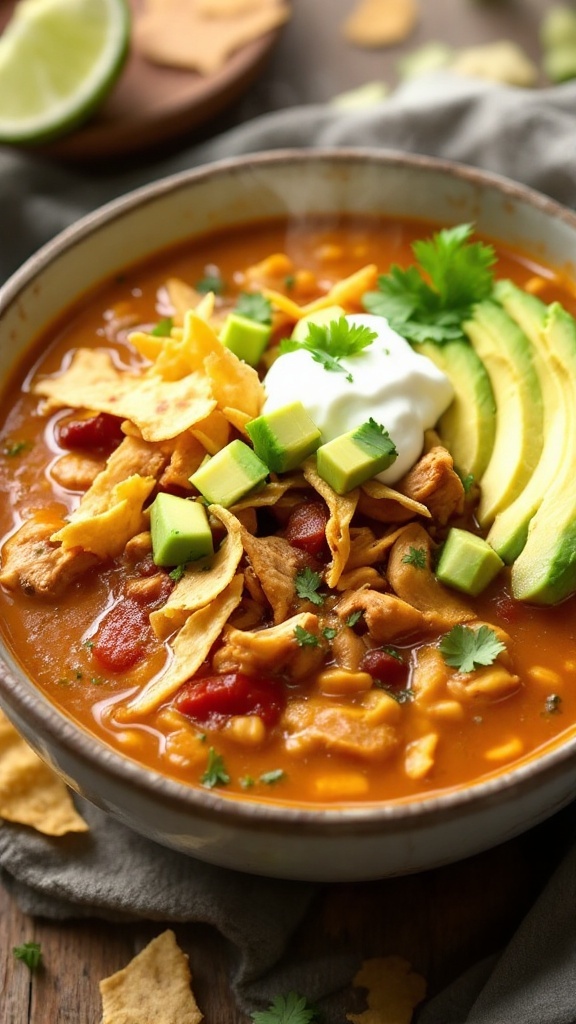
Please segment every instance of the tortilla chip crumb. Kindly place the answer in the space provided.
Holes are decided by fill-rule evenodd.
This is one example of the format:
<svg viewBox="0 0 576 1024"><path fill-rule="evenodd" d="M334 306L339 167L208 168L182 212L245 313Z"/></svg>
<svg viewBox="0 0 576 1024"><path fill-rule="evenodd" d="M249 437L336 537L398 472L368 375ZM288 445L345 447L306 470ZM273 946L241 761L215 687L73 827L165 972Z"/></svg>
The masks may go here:
<svg viewBox="0 0 576 1024"><path fill-rule="evenodd" d="M354 980L354 986L368 989L367 1003L369 1008L360 1014L347 1014L345 1019L353 1024L411 1024L415 1007L422 1001L426 993L426 983L423 977L413 971L409 962L400 956L392 955L384 958L374 958L364 961Z"/></svg>
<svg viewBox="0 0 576 1024"><path fill-rule="evenodd" d="M419 10L417 0L359 0L358 4L344 23L342 32L346 40L354 45L366 48L375 48L400 43L410 36L419 21Z"/></svg>
<svg viewBox="0 0 576 1024"><path fill-rule="evenodd" d="M166 930L154 939L121 970L100 982L100 988L103 1010L102 1024L179 1024L199 1024L204 1018L197 1005L190 986L191 976L187 957L179 947L173 930Z"/></svg>
<svg viewBox="0 0 576 1024"><path fill-rule="evenodd" d="M63 781L33 751L12 725L4 713L0 711L0 819L29 826L46 835L59 836L73 832L88 832L88 825L76 811L69 792Z"/></svg>

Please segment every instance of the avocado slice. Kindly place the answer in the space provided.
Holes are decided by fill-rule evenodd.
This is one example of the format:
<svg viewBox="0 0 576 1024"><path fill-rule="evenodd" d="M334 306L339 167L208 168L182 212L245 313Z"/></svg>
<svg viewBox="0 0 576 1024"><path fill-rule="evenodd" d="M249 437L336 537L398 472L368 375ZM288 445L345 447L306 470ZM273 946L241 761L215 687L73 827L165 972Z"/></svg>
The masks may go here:
<svg viewBox="0 0 576 1024"><path fill-rule="evenodd" d="M254 419L246 424L246 429L251 439L256 453L271 470L278 473L290 471L300 465L306 457L316 451L321 441L321 433L312 420L301 402L295 401Z"/></svg>
<svg viewBox="0 0 576 1024"><path fill-rule="evenodd" d="M574 318L556 302L549 307L543 333L550 359L559 361L565 369L565 397L564 444L561 468L549 486L529 525L527 542L511 569L512 592L515 598L541 605L551 605L559 602L576 592L576 324Z"/></svg>
<svg viewBox="0 0 576 1024"><path fill-rule="evenodd" d="M483 363L472 346L464 340L456 340L440 345L430 342L419 344L415 350L431 359L433 363L449 377L454 389L454 399L437 424L437 431L443 443L451 453L456 467L463 477L472 475L477 481L485 471L493 449L496 430L496 406L491 382Z"/></svg>
<svg viewBox="0 0 576 1024"><path fill-rule="evenodd" d="M524 488L531 476L540 457L543 445L543 407L541 389L534 363L533 348L527 336L503 308L490 298L477 304L472 318L464 323L464 330L489 374L496 402L497 412L494 444L488 464L480 479L481 495L478 511L478 521L482 527L490 526L498 513L508 506Z"/></svg>
<svg viewBox="0 0 576 1024"><path fill-rule="evenodd" d="M232 312L227 316L220 333L219 338L223 345L234 353L237 357L253 367L257 366L269 341L271 334L271 325L261 323L237 313Z"/></svg>
<svg viewBox="0 0 576 1024"><path fill-rule="evenodd" d="M503 567L504 562L488 543L482 538L466 530L454 527L450 529L442 549L436 570L436 576L444 584L472 596L480 594L497 575Z"/></svg>
<svg viewBox="0 0 576 1024"><path fill-rule="evenodd" d="M549 308L541 300L519 288L512 281L504 280L496 283L494 296L529 338L533 346L533 357L541 388L543 407L543 445L539 460L527 484L514 500L497 515L487 537L488 541L508 565L518 557L526 542L530 521L542 502L544 496L562 469L568 437L566 422L567 413L566 404L570 401L569 370L558 354L550 351L543 332Z"/></svg>
<svg viewBox="0 0 576 1024"><path fill-rule="evenodd" d="M343 495L389 467L397 457L397 450L393 441L384 427L370 418L366 423L322 445L317 451L317 469L319 476L327 482L337 494Z"/></svg>
<svg viewBox="0 0 576 1024"><path fill-rule="evenodd" d="M210 504L215 503L227 508L264 482L269 473L269 469L248 445L238 439L231 442L200 466L190 477L190 481Z"/></svg>
<svg viewBox="0 0 576 1024"><path fill-rule="evenodd" d="M160 492L150 506L150 523L153 561L158 566L177 566L213 554L213 541L206 511L202 505L192 499L179 497L170 493Z"/></svg>

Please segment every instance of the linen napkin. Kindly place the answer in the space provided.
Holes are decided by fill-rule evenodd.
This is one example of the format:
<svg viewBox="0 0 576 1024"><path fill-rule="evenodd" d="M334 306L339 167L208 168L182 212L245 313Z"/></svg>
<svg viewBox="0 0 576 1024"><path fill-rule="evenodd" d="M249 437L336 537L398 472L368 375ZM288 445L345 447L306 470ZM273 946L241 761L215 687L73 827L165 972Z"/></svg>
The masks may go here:
<svg viewBox="0 0 576 1024"><path fill-rule="evenodd" d="M237 154L292 147L358 146L436 155L481 167L522 181L576 208L576 84L526 91L458 78L446 73L411 82L379 105L349 112L326 105L295 108L258 118L203 145L185 149L167 158L127 163L120 169L63 166L32 153L0 151L0 220L3 242L0 248L0 282L16 269L35 249L86 212L135 187L183 169ZM233 978L240 1004L247 1009L264 1005L276 995L294 988L319 1004L326 1024L344 1021L339 992L348 985L361 959L358 950L342 947L337 954L305 961L291 956L289 940L322 887L241 875L188 858L138 837L96 809L79 802L92 831L54 841L5 822L0 828L0 869L2 879L26 912L55 918L97 916L120 921L134 919L203 922L214 926L229 942L235 956ZM494 956L476 966L416 1012L417 1024L573 1024L576 1020L576 847L573 806L534 831L534 842L558 844L559 865L552 870L543 891L511 940Z"/></svg>

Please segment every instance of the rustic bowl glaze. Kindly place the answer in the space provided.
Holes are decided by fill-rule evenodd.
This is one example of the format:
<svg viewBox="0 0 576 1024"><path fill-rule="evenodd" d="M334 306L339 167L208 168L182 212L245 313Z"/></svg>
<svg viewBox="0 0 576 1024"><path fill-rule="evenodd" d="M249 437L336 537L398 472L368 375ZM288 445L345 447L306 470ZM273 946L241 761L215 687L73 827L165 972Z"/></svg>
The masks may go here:
<svg viewBox="0 0 576 1024"><path fill-rule="evenodd" d="M0 704L31 745L75 790L131 828L169 847L228 868L278 877L327 881L368 879L424 870L472 855L508 839L545 819L573 799L576 783L576 735L569 736L513 768L474 785L431 798L407 803L322 810L235 800L218 791L187 788L124 757L83 730L47 700L1 642ZM109 275L164 248L215 229L288 214L295 225L309 213L387 213L446 224L473 221L481 234L531 253L536 260L574 273L576 260L576 216L540 194L491 174L428 158L368 150L279 151L222 162L161 180L111 203L66 230L33 256L0 291L0 372L5 379L41 331L82 294Z"/></svg>

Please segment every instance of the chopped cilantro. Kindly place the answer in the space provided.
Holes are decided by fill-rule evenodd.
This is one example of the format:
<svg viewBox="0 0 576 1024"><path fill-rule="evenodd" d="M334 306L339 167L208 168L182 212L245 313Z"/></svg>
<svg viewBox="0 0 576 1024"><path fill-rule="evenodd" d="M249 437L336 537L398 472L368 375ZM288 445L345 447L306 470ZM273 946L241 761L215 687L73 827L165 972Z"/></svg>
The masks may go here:
<svg viewBox="0 0 576 1024"><path fill-rule="evenodd" d="M359 622L362 617L364 613L362 609L359 609L351 614L345 621L346 626L352 628Z"/></svg>
<svg viewBox="0 0 576 1024"><path fill-rule="evenodd" d="M235 312L244 317L265 325L270 325L272 322L272 303L261 292L241 292L238 297L235 309Z"/></svg>
<svg viewBox="0 0 576 1024"><path fill-rule="evenodd" d="M160 320L150 332L151 335L159 337L169 337L171 333L173 325L173 317L167 317Z"/></svg>
<svg viewBox="0 0 576 1024"><path fill-rule="evenodd" d="M405 270L396 265L378 279L378 291L365 293L362 304L369 312L386 317L391 327L411 342L417 343L429 340L440 344L465 337L461 326L469 316L474 305L490 295L493 284L492 268L496 258L493 247L469 240L474 227L469 224L462 224L452 228L441 230L430 239L415 242L412 248L417 264Z"/></svg>
<svg viewBox="0 0 576 1024"><path fill-rule="evenodd" d="M315 361L319 363L328 371L344 374L350 383L354 380L349 370L338 361L342 358L352 356L359 353L373 342L378 335L367 327L350 323L345 316L341 316L338 320L334 320L325 325L308 323L308 336L301 342L291 339L284 339L280 344L280 354L301 349L309 351Z"/></svg>
<svg viewBox="0 0 576 1024"><path fill-rule="evenodd" d="M319 606L323 604L325 597L317 592L322 580L320 572L315 572L308 566L303 569L298 571L295 578L295 587L298 597L309 600L315 605Z"/></svg>
<svg viewBox="0 0 576 1024"><path fill-rule="evenodd" d="M268 785L272 785L281 780L285 777L286 773L283 769L275 769L264 773L259 776L259 781L263 783Z"/></svg>
<svg viewBox="0 0 576 1024"><path fill-rule="evenodd" d="M395 648L391 646L383 646L381 649L386 653L393 657L397 660L403 663L403 658L399 651Z"/></svg>
<svg viewBox="0 0 576 1024"><path fill-rule="evenodd" d="M201 783L207 788L213 788L220 784L225 785L230 782L230 777L226 769L222 755L217 754L214 748L210 746L209 750L207 764L206 768L200 779Z"/></svg>
<svg viewBox="0 0 576 1024"><path fill-rule="evenodd" d="M15 958L24 962L28 969L32 972L36 971L40 966L42 961L42 956L41 945L36 942L26 942L18 946L14 946L12 951Z"/></svg>
<svg viewBox="0 0 576 1024"><path fill-rule="evenodd" d="M184 575L186 566L185 564L180 564L172 569L168 574L169 578L174 582L178 582Z"/></svg>
<svg viewBox="0 0 576 1024"><path fill-rule="evenodd" d="M3 454L9 458L16 457L24 452L29 446L29 442L21 440L7 443L3 449Z"/></svg>
<svg viewBox="0 0 576 1024"><path fill-rule="evenodd" d="M336 637L338 630L333 627L326 627L321 631L326 640L331 641Z"/></svg>
<svg viewBox="0 0 576 1024"><path fill-rule="evenodd" d="M551 694L546 697L544 708L545 706L545 712L550 714L557 713L562 709L560 707L562 700L561 696L557 694Z"/></svg>
<svg viewBox="0 0 576 1024"><path fill-rule="evenodd" d="M287 274L284 280L284 284L286 291L290 291L294 288L296 281L295 274Z"/></svg>
<svg viewBox="0 0 576 1024"><path fill-rule="evenodd" d="M464 673L472 672L476 667L492 665L499 654L505 650L505 644L501 642L493 629L485 625L480 626L478 630L460 624L455 626L444 636L439 645L439 649L447 665L455 667Z"/></svg>
<svg viewBox="0 0 576 1024"><path fill-rule="evenodd" d="M370 417L369 420L364 423L354 431L353 437L356 444L360 449L370 457L376 458L384 454L397 456L397 449L388 432L383 426Z"/></svg>
<svg viewBox="0 0 576 1024"><path fill-rule="evenodd" d="M212 292L217 295L221 295L224 290L224 283L221 277L216 275L207 275L195 283L195 290L200 293L205 294Z"/></svg>
<svg viewBox="0 0 576 1024"><path fill-rule="evenodd" d="M466 475L462 474L457 468L456 471L462 483L464 490L465 494L469 493L471 489L475 479L474 474L470 473Z"/></svg>
<svg viewBox="0 0 576 1024"><path fill-rule="evenodd" d="M427 564L426 551L424 548L417 548L413 546L410 546L408 553L403 557L402 562L413 566L419 569L425 569Z"/></svg>
<svg viewBox="0 0 576 1024"><path fill-rule="evenodd" d="M318 646L320 642L318 636L308 631L299 625L296 625L294 631L294 635L299 646L303 647L307 646L314 647Z"/></svg>
<svg viewBox="0 0 576 1024"><path fill-rule="evenodd" d="M239 780L241 787L245 789L250 788L255 785L255 779L251 776L247 775L240 778Z"/></svg>
<svg viewBox="0 0 576 1024"><path fill-rule="evenodd" d="M415 696L415 691L409 687L401 689L396 688L378 681L374 680L374 687L384 691L400 705L411 702Z"/></svg>
<svg viewBox="0 0 576 1024"><path fill-rule="evenodd" d="M310 1024L318 1019L317 1011L309 1005L306 999L294 992L289 992L287 996L277 996L266 1010L252 1012L251 1016L254 1024Z"/></svg>

